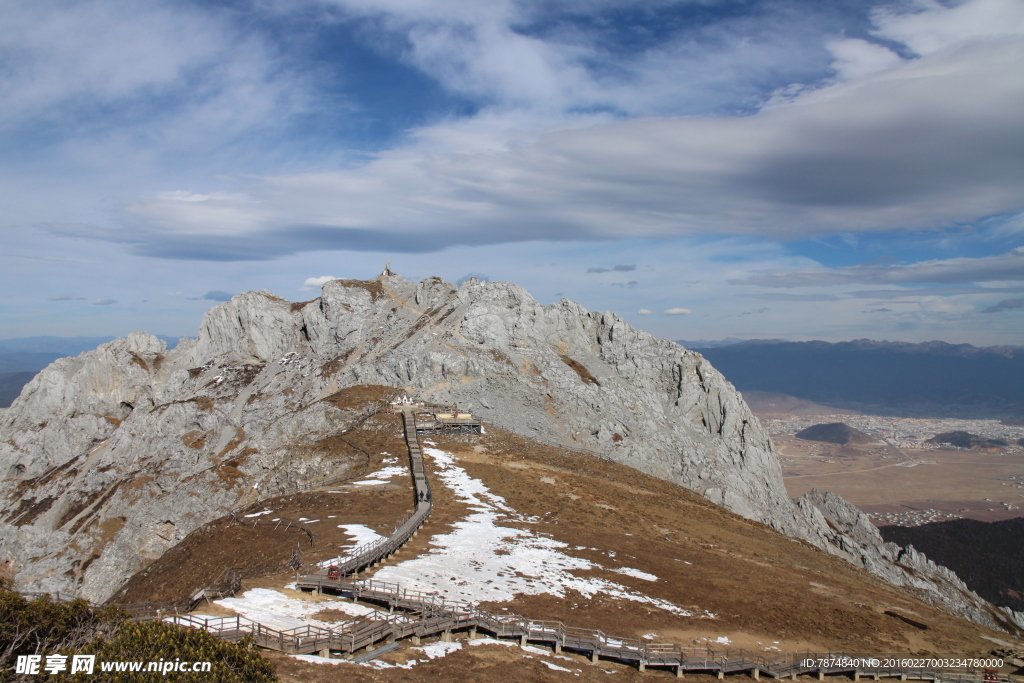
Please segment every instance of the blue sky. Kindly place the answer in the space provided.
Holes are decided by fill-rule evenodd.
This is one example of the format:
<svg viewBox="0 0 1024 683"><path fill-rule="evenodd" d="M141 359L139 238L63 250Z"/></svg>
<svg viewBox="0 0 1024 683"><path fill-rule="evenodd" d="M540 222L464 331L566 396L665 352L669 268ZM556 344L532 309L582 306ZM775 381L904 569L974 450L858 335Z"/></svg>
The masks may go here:
<svg viewBox="0 0 1024 683"><path fill-rule="evenodd" d="M228 294L263 288L295 301L314 298L322 277L373 277L386 263L409 278L475 276L518 282L544 304L565 296L669 338L934 339L983 345L1024 343L1024 2L1017 0L853 2L706 0L617 1L459 0L57 1L0 0L0 336L124 334L138 328L161 334L195 334L203 312Z"/></svg>

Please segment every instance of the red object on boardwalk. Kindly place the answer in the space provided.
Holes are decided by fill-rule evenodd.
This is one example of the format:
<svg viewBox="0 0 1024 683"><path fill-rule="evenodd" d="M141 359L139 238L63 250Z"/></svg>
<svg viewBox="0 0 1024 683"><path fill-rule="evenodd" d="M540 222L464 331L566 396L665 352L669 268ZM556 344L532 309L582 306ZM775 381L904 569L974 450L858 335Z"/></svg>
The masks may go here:
<svg viewBox="0 0 1024 683"><path fill-rule="evenodd" d="M339 567L332 565L328 567L327 576L328 580L335 581L339 581Z"/></svg>

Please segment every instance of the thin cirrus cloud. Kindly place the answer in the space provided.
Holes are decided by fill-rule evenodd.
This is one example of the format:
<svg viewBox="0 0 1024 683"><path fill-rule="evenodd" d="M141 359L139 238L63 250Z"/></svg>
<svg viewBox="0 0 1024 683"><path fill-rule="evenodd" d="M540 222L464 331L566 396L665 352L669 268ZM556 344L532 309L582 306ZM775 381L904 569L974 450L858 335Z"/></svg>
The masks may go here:
<svg viewBox="0 0 1024 683"><path fill-rule="evenodd" d="M611 268L597 267L592 267L587 269L587 274L593 273L622 272L627 272L636 270L636 264L617 264Z"/></svg>
<svg viewBox="0 0 1024 683"><path fill-rule="evenodd" d="M1000 287L942 286L934 287L923 288L909 288L890 290L865 290L849 292L846 294L852 298L886 300L892 300L925 296L933 297L970 296L990 296L994 294L1015 294L1024 293L1024 287Z"/></svg>
<svg viewBox="0 0 1024 683"><path fill-rule="evenodd" d="M986 308L981 312L986 313L993 313L1010 310L1015 310L1024 308L1024 298L1020 298L1016 299L1009 299L1003 300L992 306Z"/></svg>
<svg viewBox="0 0 1024 683"><path fill-rule="evenodd" d="M876 35L921 56L908 59L884 56L880 50L842 41L831 43L837 77L831 84L782 92L750 116L639 117L625 120L563 120L509 132L518 120L499 113L494 120L459 120L413 130L410 144L381 152L359 167L327 172L266 176L231 193L165 193L137 199L124 209L121 227L93 228L90 236L129 243L135 253L166 258L218 260L268 259L304 251L332 249L426 252L453 245L484 245L529 240L592 240L735 234L787 239L848 232L930 228L1024 209L1024 157L1018 151L1024 135L1024 29L996 13L975 12L967 28L941 30L966 16L946 7L929 5L919 12L878 14ZM967 5L1010 7L1008 0L975 0Z"/></svg>
<svg viewBox="0 0 1024 683"><path fill-rule="evenodd" d="M85 300L88 298L80 294L70 293L63 293L65 294L60 294L49 297L49 301L68 301Z"/></svg>
<svg viewBox="0 0 1024 683"><path fill-rule="evenodd" d="M102 299L98 299L92 302L93 305L102 306L107 306L112 305L118 303L118 301L113 299L105 298Z"/></svg>
<svg viewBox="0 0 1024 683"><path fill-rule="evenodd" d="M903 265L881 265L869 264L840 268L812 268L770 272L755 273L746 278L731 280L729 284L784 288L813 287L855 284L962 284L974 282L1010 281L1024 279L1024 247L1018 247L1002 255L972 258L968 257L932 260Z"/></svg>
<svg viewBox="0 0 1024 683"><path fill-rule="evenodd" d="M687 315L692 314L692 310L687 308L677 307L673 307L675 308L670 308L663 311L664 315Z"/></svg>
<svg viewBox="0 0 1024 683"><path fill-rule="evenodd" d="M212 290L199 297L191 297L188 299L197 301L202 300L221 302L229 301L233 295L229 292L221 290Z"/></svg>
<svg viewBox="0 0 1024 683"><path fill-rule="evenodd" d="M768 292L770 293L758 293L746 295L748 298L752 298L771 301L796 301L813 302L836 301L841 298L836 296L827 294L802 294L780 293Z"/></svg>

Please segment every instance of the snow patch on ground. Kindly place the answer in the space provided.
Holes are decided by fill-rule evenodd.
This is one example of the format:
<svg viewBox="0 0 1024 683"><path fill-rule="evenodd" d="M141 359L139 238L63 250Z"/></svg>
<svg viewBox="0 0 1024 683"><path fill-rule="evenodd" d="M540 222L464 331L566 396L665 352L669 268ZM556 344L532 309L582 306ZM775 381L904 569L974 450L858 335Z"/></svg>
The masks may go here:
<svg viewBox="0 0 1024 683"><path fill-rule="evenodd" d="M339 524L337 527L344 530L345 534L349 536L353 541L350 545L341 547L348 552L347 553L334 559L318 562L317 566L324 567L340 563L344 558L358 554L360 547L377 541L386 538L367 526L360 524Z"/></svg>
<svg viewBox="0 0 1024 683"><path fill-rule="evenodd" d="M396 477L408 474L407 468L400 466L389 466L368 475L365 480L353 482L354 484L363 486L372 485L376 485L385 483Z"/></svg>
<svg viewBox="0 0 1024 683"><path fill-rule="evenodd" d="M711 617L707 612L697 614L661 599L654 598L607 579L578 576L579 572L606 569L601 564L563 553L570 545L529 530L503 526L503 522L519 523L535 521L525 517L509 506L505 499L490 492L483 482L470 476L451 455L437 448L426 447L422 451L434 461L443 484L453 491L457 499L470 507L470 515L454 524L453 532L432 536L430 550L419 557L379 570L373 579L399 583L408 588L445 594L448 598L475 602L512 600L516 594L548 594L564 598L568 590L575 590L589 598L598 593L651 605L677 615ZM659 577L634 570L629 571L643 574L639 578L655 581Z"/></svg>
<svg viewBox="0 0 1024 683"><path fill-rule="evenodd" d="M486 638L477 638L466 641L469 646L473 646L490 645L494 644L506 646L517 646L516 642L499 640L485 637Z"/></svg>
<svg viewBox="0 0 1024 683"><path fill-rule="evenodd" d="M412 650L420 650L430 659L434 659L439 657L443 657L455 651L463 649L460 642L447 642L440 641L417 647L409 648Z"/></svg>
<svg viewBox="0 0 1024 683"><path fill-rule="evenodd" d="M550 669L560 671L568 672L572 672L572 670L567 668L562 667L546 661L542 660L541 659L541 663L548 667Z"/></svg>
<svg viewBox="0 0 1024 683"><path fill-rule="evenodd" d="M310 663L319 664L327 664L336 665L346 663L352 663L343 659L336 659L328 658L316 655L304 655L300 654L298 655L290 655L292 658Z"/></svg>
<svg viewBox="0 0 1024 683"><path fill-rule="evenodd" d="M626 567L612 569L614 572L653 582L658 580L658 576L634 568Z"/></svg>
<svg viewBox="0 0 1024 683"><path fill-rule="evenodd" d="M356 547L375 542L386 537L381 535L374 530L362 524L341 524L336 526L344 530L346 534L352 539L353 543L351 547Z"/></svg>
<svg viewBox="0 0 1024 683"><path fill-rule="evenodd" d="M284 630L303 626L307 624L328 628L335 622L325 622L309 618L311 615L327 609L336 610L355 617L375 613L374 609L346 601L334 600L313 602L290 597L276 590L257 588L246 590L242 597L218 599L214 603L232 610L244 617L275 629Z"/></svg>

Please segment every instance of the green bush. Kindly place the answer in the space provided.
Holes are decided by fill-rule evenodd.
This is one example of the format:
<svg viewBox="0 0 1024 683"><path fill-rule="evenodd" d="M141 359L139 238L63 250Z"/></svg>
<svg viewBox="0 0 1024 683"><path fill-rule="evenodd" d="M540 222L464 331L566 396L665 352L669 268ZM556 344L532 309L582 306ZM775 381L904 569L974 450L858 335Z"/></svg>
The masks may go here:
<svg viewBox="0 0 1024 683"><path fill-rule="evenodd" d="M273 664L262 657L253 641L247 637L236 643L221 640L206 632L157 621L134 623L126 620L124 612L117 608L95 609L82 599L61 603L44 596L29 600L14 592L10 581L0 579L0 681L20 680L85 681L131 683L161 679L177 681L201 681L205 683L268 683L277 680ZM67 673L20 676L14 672L18 655L44 655L53 654L67 655ZM148 663L162 661L211 662L209 672L170 672L165 675L145 671ZM72 657L77 654L96 655L96 664L93 674L69 674ZM144 662L141 672L102 672L100 662Z"/></svg>
<svg viewBox="0 0 1024 683"><path fill-rule="evenodd" d="M206 632L157 621L137 623L124 622L112 638L96 641L81 649L81 654L96 654L97 665L94 675L68 675L50 678L57 680L86 679L90 681L116 681L120 683L152 682L157 677L175 681L185 681L229 683L269 683L277 680L273 665L261 656L257 647L249 636L236 643L221 640ZM150 672L101 672L99 663L105 661L123 661L157 662L161 661L211 662L210 672L171 672L164 676Z"/></svg>

